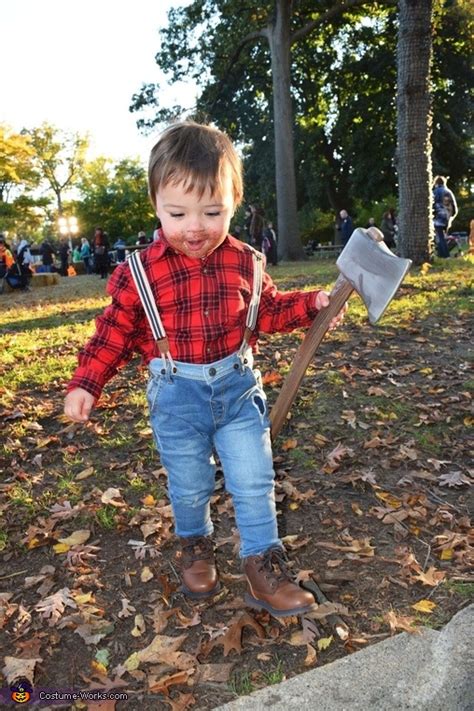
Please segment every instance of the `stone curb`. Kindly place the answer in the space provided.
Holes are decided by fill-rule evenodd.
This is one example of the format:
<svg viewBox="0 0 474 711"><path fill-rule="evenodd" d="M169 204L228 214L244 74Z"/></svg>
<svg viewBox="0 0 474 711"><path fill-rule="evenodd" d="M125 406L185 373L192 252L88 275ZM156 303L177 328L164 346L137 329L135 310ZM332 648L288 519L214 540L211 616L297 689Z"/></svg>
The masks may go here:
<svg viewBox="0 0 474 711"><path fill-rule="evenodd" d="M403 633L321 667L218 707L213 711L261 711L270 708L274 711L303 711L311 709L325 711L474 711L474 603L457 613L440 632L425 627L420 634Z"/></svg>

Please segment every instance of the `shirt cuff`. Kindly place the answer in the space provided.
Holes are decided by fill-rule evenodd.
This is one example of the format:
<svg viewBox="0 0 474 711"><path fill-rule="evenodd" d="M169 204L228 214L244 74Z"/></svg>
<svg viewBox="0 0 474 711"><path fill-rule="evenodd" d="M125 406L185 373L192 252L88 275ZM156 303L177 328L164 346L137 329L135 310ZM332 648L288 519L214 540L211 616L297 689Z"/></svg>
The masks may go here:
<svg viewBox="0 0 474 711"><path fill-rule="evenodd" d="M76 372L73 377L67 385L66 390L67 393L77 388L81 388L88 392L97 400L101 395L104 384L100 379L95 379L90 370L81 373L80 367Z"/></svg>

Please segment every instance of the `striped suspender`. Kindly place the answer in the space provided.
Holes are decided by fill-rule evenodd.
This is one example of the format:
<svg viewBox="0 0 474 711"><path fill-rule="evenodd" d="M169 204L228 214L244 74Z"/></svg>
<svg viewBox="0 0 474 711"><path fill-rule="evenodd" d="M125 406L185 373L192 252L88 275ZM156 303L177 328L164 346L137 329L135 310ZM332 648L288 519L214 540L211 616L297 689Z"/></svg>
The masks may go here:
<svg viewBox="0 0 474 711"><path fill-rule="evenodd" d="M253 274L253 287L251 299L247 313L246 322L246 326L242 343L238 352L238 356L242 358L249 346L249 340L256 326L260 301L261 297L263 278L263 258L261 254L252 248L252 255L254 271Z"/></svg>
<svg viewBox="0 0 474 711"><path fill-rule="evenodd" d="M134 251L128 259L128 262L137 291L140 298L147 318L161 355L163 361L163 365L166 369L166 359L168 359L172 367L175 368L173 360L170 353L169 342L160 317L149 282L139 255L139 251Z"/></svg>
<svg viewBox="0 0 474 711"><path fill-rule="evenodd" d="M169 344L153 295L149 282L139 255L139 251L135 251L127 259L135 285L153 334L156 341L165 367L167 358L174 369L175 367L170 353ZM246 325L243 340L238 352L239 357L243 357L249 346L249 340L256 326L263 281L263 259L260 253L252 248L252 255L254 270L252 295L246 318Z"/></svg>

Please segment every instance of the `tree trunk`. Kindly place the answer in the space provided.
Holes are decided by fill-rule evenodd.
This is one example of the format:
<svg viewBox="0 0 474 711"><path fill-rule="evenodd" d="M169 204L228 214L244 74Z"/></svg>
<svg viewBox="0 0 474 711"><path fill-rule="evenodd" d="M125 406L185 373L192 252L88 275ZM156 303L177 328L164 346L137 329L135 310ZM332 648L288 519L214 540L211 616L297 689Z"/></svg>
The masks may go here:
<svg viewBox="0 0 474 711"><path fill-rule="evenodd" d="M401 256L411 258L416 266L431 258L433 239L433 229L431 211L432 203L431 128L432 121L431 112L430 77L432 54L432 0L399 0L399 29L397 51L398 84L397 95L397 163L399 187L399 212L398 216L399 238L399 249Z"/></svg>
<svg viewBox="0 0 474 711"><path fill-rule="evenodd" d="M278 229L280 258L294 260L305 258L298 230L293 128L293 114L291 96L290 63L290 20L293 4L287 0L275 0L275 17L273 25L269 29L269 39L271 58L273 89L274 124L275 146L275 161Z"/></svg>

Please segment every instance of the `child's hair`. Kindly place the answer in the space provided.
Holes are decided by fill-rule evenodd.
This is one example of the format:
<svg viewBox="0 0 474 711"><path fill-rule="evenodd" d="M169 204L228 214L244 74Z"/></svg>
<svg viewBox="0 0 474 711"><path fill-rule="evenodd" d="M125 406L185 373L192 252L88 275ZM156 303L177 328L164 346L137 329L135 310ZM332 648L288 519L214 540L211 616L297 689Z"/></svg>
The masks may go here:
<svg viewBox="0 0 474 711"><path fill-rule="evenodd" d="M151 151L148 169L148 183L151 202L156 208L156 192L169 183L176 184L183 182L186 192L196 190L201 198L208 189L213 195L221 185L224 176L230 169L235 207L240 204L243 194L242 163L228 135L211 126L199 124L193 121L184 121L172 125L163 132Z"/></svg>

